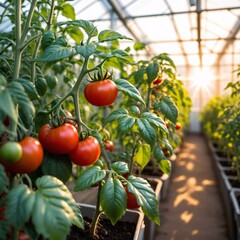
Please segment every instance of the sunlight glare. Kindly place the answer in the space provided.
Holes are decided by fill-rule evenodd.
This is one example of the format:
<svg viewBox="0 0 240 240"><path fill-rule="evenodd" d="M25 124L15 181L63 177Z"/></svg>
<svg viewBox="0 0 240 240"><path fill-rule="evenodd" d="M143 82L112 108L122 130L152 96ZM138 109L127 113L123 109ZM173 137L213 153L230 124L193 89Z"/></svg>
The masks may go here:
<svg viewBox="0 0 240 240"><path fill-rule="evenodd" d="M206 90L211 86L213 78L213 74L211 70L210 69L206 69L200 70L202 69L196 69L192 79L193 85L194 85L198 88L204 89Z"/></svg>

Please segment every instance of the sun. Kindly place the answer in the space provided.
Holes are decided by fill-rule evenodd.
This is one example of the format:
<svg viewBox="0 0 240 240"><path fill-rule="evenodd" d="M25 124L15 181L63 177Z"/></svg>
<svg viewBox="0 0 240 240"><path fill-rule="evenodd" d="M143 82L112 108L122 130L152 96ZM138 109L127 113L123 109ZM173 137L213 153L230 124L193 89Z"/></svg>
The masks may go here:
<svg viewBox="0 0 240 240"><path fill-rule="evenodd" d="M197 68L194 72L192 77L190 79L191 84L189 88L193 90L193 95L197 94L200 90L203 93L207 94L211 94L211 91L210 91L213 84L214 76L213 72L210 68L204 69Z"/></svg>

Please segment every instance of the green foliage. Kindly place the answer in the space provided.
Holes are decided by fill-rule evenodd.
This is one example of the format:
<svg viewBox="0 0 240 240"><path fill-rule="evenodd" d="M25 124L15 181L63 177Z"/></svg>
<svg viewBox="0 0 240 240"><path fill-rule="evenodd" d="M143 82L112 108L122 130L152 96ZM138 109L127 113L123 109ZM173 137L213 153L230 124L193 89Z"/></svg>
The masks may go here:
<svg viewBox="0 0 240 240"><path fill-rule="evenodd" d="M116 179L108 178L104 184L101 189L100 196L100 200L101 206L105 214L111 221L113 225L122 217L126 210L126 193L122 184L120 180Z"/></svg>
<svg viewBox="0 0 240 240"><path fill-rule="evenodd" d="M52 239L66 239L66 237L72 224L74 224L83 229L83 220L80 214L79 209L73 199L71 194L65 185L58 179L48 176L43 176L36 181L37 190L33 191L25 185L18 185L10 191L7 197L6 217L13 227L20 228L31 219L36 231L39 235L42 234L45 238ZM58 226L58 231L55 231L55 226Z"/></svg>

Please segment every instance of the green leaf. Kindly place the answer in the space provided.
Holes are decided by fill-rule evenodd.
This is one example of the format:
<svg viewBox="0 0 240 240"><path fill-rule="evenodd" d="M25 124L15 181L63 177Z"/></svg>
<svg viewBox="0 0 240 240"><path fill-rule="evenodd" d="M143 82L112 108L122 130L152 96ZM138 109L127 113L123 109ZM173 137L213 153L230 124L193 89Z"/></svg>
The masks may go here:
<svg viewBox="0 0 240 240"><path fill-rule="evenodd" d="M102 170L99 166L91 166L88 168L80 174L76 181L76 184L74 188L74 191L81 191L86 189L90 187L94 184L99 182L99 181L103 180L106 175L106 171Z"/></svg>
<svg viewBox="0 0 240 240"><path fill-rule="evenodd" d="M106 119L105 120L105 124L109 122L115 121L128 116L128 111L125 109L118 109L110 113Z"/></svg>
<svg viewBox="0 0 240 240"><path fill-rule="evenodd" d="M151 83L153 80L157 78L159 70L159 66L157 62L155 60L154 62L148 65L146 69L147 74L148 78L148 83Z"/></svg>
<svg viewBox="0 0 240 240"><path fill-rule="evenodd" d="M135 62L133 58L125 51L121 50L115 50L111 53L110 57L115 57L119 60L127 64L135 64Z"/></svg>
<svg viewBox="0 0 240 240"><path fill-rule="evenodd" d="M172 146L168 140L169 139L162 139L162 140L164 144L164 145L171 154L173 153L173 149Z"/></svg>
<svg viewBox="0 0 240 240"><path fill-rule="evenodd" d="M0 91L0 110L2 110L8 117L9 115L10 120L16 123L17 121L17 111L10 93L9 88L8 90L7 88Z"/></svg>
<svg viewBox="0 0 240 240"><path fill-rule="evenodd" d="M142 118L138 118L140 119L137 119L137 123L140 135L143 139L144 140L149 144L152 146L153 146L154 142L155 144L156 138L156 132L155 130L146 119Z"/></svg>
<svg viewBox="0 0 240 240"><path fill-rule="evenodd" d="M121 174L119 175L125 174L129 172L128 165L128 164L124 162L118 161L119 162L114 162L111 166L112 170L113 170L119 174Z"/></svg>
<svg viewBox="0 0 240 240"><path fill-rule="evenodd" d="M142 119L143 118L147 120L148 120L148 122L155 126L160 128L161 129L166 133L168 134L168 130L165 124L165 123L162 118L158 117L156 114L148 112L144 112L142 115Z"/></svg>
<svg viewBox="0 0 240 240"><path fill-rule="evenodd" d="M124 134L131 130L135 122L135 118L128 115L129 116L122 117L124 118L119 119L118 127L117 130L120 135Z"/></svg>
<svg viewBox="0 0 240 240"><path fill-rule="evenodd" d="M7 220L11 221L11 223L14 227L19 228L24 225L24 223L28 221L30 218L33 206L35 199L35 195L26 185L22 184L15 187L10 191L9 192L7 196L7 202L5 214Z"/></svg>
<svg viewBox="0 0 240 240"><path fill-rule="evenodd" d="M90 44L88 45L84 45L76 46L76 52L78 53L85 58L86 58L93 54L96 50L96 48L94 44Z"/></svg>
<svg viewBox="0 0 240 240"><path fill-rule="evenodd" d="M140 67L135 73L134 71L134 78L136 83L140 83L140 84L144 82L145 80L144 81L144 76L146 72L145 68L144 67Z"/></svg>
<svg viewBox="0 0 240 240"><path fill-rule="evenodd" d="M153 150L153 154L155 158L157 161L158 162L166 158L162 150L162 148L157 145L155 145Z"/></svg>
<svg viewBox="0 0 240 240"><path fill-rule="evenodd" d="M164 64L168 63L169 65L175 69L176 69L176 67L173 60L165 53L164 53L162 54L161 54L155 57L156 59L161 60L163 61L163 65Z"/></svg>
<svg viewBox="0 0 240 240"><path fill-rule="evenodd" d="M151 147L147 144L142 144L139 148L137 152L134 157L134 161L136 161L140 166L142 170L148 163L149 163L151 155Z"/></svg>
<svg viewBox="0 0 240 240"><path fill-rule="evenodd" d="M171 171L171 162L169 160L165 159L161 160L159 163L158 161L158 165L160 169L163 173L169 174Z"/></svg>
<svg viewBox="0 0 240 240"><path fill-rule="evenodd" d="M56 177L64 183L66 183L69 179L71 177L72 171L72 164L68 156L68 155L63 154L59 155L55 154L51 154L46 152L44 154L44 158L43 162L41 166L42 171L44 175L48 175Z"/></svg>
<svg viewBox="0 0 240 240"><path fill-rule="evenodd" d="M109 178L102 187L101 191L100 192L100 203L105 215L108 217L113 225L122 217L126 210L126 193L124 187L123 187L121 182L117 179L115 179Z"/></svg>
<svg viewBox="0 0 240 240"><path fill-rule="evenodd" d="M61 22L54 24L57 26L67 25L68 26L74 26L81 27L86 32L88 36L97 36L98 34L97 28L93 25L94 24L86 20L75 20L73 21Z"/></svg>
<svg viewBox="0 0 240 240"><path fill-rule="evenodd" d="M3 165L0 164L0 195L1 197L2 193L9 191L8 190L9 181L4 168Z"/></svg>
<svg viewBox="0 0 240 240"><path fill-rule="evenodd" d="M146 180L142 178L131 175L128 177L128 181L127 188L128 186L128 191L134 194L136 198L138 204L141 208L145 215L152 221L159 225L160 224L159 213L158 200L155 193L150 185L147 180Z"/></svg>
<svg viewBox="0 0 240 240"><path fill-rule="evenodd" d="M56 178L49 176L44 176L37 179L36 184L37 188L32 214L32 221L34 225L37 232L47 239L55 239L64 240L66 239L72 225L73 224L81 228L84 226L82 217L79 209L69 190L61 181Z"/></svg>
<svg viewBox="0 0 240 240"><path fill-rule="evenodd" d="M164 98L160 99L160 103L159 101L156 106L158 107L160 112L168 119L174 123L176 123L178 116L178 109L177 107L172 100L168 97L162 97Z"/></svg>
<svg viewBox="0 0 240 240"><path fill-rule="evenodd" d="M100 42L111 41L119 39L125 39L132 40L132 39L120 34L120 33L110 30L104 30L100 32L98 36L98 41Z"/></svg>
<svg viewBox="0 0 240 240"><path fill-rule="evenodd" d="M146 45L145 43L137 42L135 42L133 48L135 49L133 50L137 50L136 51L145 49Z"/></svg>
<svg viewBox="0 0 240 240"><path fill-rule="evenodd" d="M59 44L53 44L48 47L47 47L41 56L37 58L33 59L33 61L38 62L52 62L62 60L62 59L72 57L74 54L74 50L70 47L63 46Z"/></svg>
<svg viewBox="0 0 240 240"><path fill-rule="evenodd" d="M65 3L61 5L62 9L62 15L67 18L69 18L73 20L75 20L75 11L72 5L68 4L69 3Z"/></svg>
<svg viewBox="0 0 240 240"><path fill-rule="evenodd" d="M68 30L67 28L67 32L74 41L75 39L76 44L80 44L80 43L84 38L84 36L81 30L77 27L70 27Z"/></svg>
<svg viewBox="0 0 240 240"><path fill-rule="evenodd" d="M145 103L141 96L139 92L135 87L135 86L128 82L127 80L123 79L118 79L114 81L117 86L118 90L121 91L132 99L136 101L136 102L140 102L145 105Z"/></svg>
<svg viewBox="0 0 240 240"><path fill-rule="evenodd" d="M40 98L37 91L36 90L35 86L34 85L31 81L21 78L20 77L17 81L22 84L23 88L24 86L25 91L27 94L30 100L39 100Z"/></svg>
<svg viewBox="0 0 240 240"><path fill-rule="evenodd" d="M28 124L28 125L32 123L34 112L35 114L35 109L31 100L30 100L23 87L18 81L12 81L9 85L9 89L16 105L17 103L19 107L19 115L21 112L21 115L24 119L26 124Z"/></svg>

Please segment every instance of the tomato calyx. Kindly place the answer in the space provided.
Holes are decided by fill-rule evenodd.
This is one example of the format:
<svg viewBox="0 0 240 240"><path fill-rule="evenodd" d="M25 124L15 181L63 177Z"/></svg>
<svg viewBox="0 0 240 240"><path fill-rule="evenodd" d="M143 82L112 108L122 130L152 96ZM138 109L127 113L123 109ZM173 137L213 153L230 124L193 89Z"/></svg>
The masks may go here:
<svg viewBox="0 0 240 240"><path fill-rule="evenodd" d="M89 77L92 79L88 82L92 82L104 80L111 80L112 78L112 73L111 73L107 71L106 71L104 74L102 70L97 71L99 72L95 72L93 78L89 73Z"/></svg>

